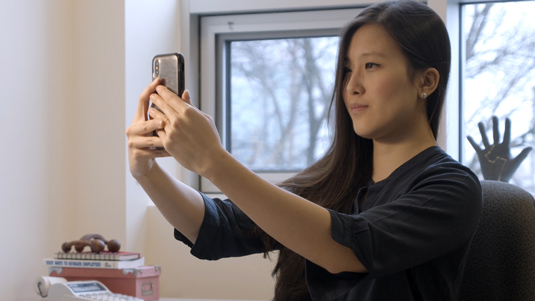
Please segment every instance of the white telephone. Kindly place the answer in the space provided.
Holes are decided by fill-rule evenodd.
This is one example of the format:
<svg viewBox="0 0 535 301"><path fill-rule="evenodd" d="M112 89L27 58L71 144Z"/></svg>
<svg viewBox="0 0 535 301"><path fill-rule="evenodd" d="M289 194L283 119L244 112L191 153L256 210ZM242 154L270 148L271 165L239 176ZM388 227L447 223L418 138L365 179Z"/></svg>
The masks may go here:
<svg viewBox="0 0 535 301"><path fill-rule="evenodd" d="M68 282L63 279L65 281L55 281L51 286L46 288L47 296L43 296L42 292L41 283L37 284L40 296L47 297L47 301L73 301L77 300L82 301L82 300L91 301L97 300L116 301L143 301L143 299L125 295L112 293L105 285L100 282L95 280L85 281L74 281Z"/></svg>

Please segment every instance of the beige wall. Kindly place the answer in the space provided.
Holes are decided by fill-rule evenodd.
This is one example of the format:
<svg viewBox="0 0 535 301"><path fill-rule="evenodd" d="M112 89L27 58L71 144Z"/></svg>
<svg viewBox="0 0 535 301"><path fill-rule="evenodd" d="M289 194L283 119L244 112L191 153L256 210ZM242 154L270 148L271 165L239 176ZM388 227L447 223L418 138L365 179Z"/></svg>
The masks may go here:
<svg viewBox="0 0 535 301"><path fill-rule="evenodd" d="M270 275L273 264L259 255L213 262L200 261L190 256L188 248L173 239L172 229L154 207L149 207L147 197L128 173L124 130L131 122L139 94L150 80L150 59L157 53L181 51L195 58L189 47L189 1L171 0L144 1L139 0L18 0L0 2L0 88L1 94L0 127L3 131L0 153L0 233L4 243L0 253L4 263L0 286L0 301L22 300L34 297L33 284L35 278L48 272L42 265L42 259L53 255L64 241L76 239L87 233L99 233L108 238L118 238L123 244L123 250L141 251L146 257L147 264L162 265L161 297L261 299L271 298L274 282ZM170 160L163 160L164 167L183 180L188 175ZM434 0L429 4L444 7L440 13L445 16L445 0ZM304 6L305 0L291 0L297 6Z"/></svg>
<svg viewBox="0 0 535 301"><path fill-rule="evenodd" d="M119 239L125 240L125 225L124 86L124 18L123 1L20 0L0 2L0 31L2 43L0 47L1 125L4 134L0 154L0 171L1 233L4 244L0 250L4 273L0 282L1 300L14 300L33 295L33 282L36 276L44 274L46 270L42 265L42 259L53 255L64 241L75 239L88 232L100 232Z"/></svg>

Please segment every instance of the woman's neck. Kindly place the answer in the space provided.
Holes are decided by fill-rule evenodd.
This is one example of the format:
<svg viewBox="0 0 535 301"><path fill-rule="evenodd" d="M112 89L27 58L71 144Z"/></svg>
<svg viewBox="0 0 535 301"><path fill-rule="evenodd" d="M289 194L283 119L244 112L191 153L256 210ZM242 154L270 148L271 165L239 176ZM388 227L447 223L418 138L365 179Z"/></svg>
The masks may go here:
<svg viewBox="0 0 535 301"><path fill-rule="evenodd" d="M437 145L432 134L430 135L420 136L422 139L413 139L402 143L392 144L379 142L374 140L373 153L373 169L372 178L375 183L385 179L395 170L409 160L427 148Z"/></svg>

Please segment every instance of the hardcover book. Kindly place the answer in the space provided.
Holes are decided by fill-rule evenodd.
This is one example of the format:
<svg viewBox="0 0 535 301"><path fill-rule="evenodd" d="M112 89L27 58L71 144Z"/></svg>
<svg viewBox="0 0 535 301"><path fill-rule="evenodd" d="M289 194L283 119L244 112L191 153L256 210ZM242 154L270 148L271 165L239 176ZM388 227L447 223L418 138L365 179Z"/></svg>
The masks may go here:
<svg viewBox="0 0 535 301"><path fill-rule="evenodd" d="M78 259L60 259L48 258L44 259L44 265L49 267L70 268L85 268L108 269L128 269L137 268L143 266L145 262L143 257L131 260L100 260Z"/></svg>
<svg viewBox="0 0 535 301"><path fill-rule="evenodd" d="M132 252L113 252L105 251L98 253L88 251L86 252L69 252L67 253L63 252L59 252L55 254L55 259L67 259L88 260L129 260L138 259L142 257L140 253Z"/></svg>

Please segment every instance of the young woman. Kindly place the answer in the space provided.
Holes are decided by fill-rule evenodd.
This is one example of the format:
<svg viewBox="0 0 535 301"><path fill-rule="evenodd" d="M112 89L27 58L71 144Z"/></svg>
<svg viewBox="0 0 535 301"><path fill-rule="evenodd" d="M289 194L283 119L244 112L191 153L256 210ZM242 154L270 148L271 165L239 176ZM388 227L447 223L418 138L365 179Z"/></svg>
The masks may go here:
<svg viewBox="0 0 535 301"><path fill-rule="evenodd" d="M456 300L469 243L476 227L482 204L482 196L478 179L470 170L448 156L436 143L440 115L445 96L450 66L450 44L445 27L438 15L425 5L416 1L391 1L370 6L346 27L341 36L335 87L332 105L336 112L336 128L332 145L323 158L296 176L277 186L264 181L235 160L222 146L211 118L191 105L187 91L180 99L155 80L141 95L134 123L128 129L130 170L168 221L175 227L175 237L192 247L192 254L200 258L211 259L280 250L275 272L277 279L274 300ZM210 180L231 200L211 199L173 178L160 169L154 158L172 155L180 164ZM164 113L148 108L149 100L153 101ZM160 137L149 136L154 129ZM147 109L153 119L147 120ZM155 150L162 145L166 150Z"/></svg>

